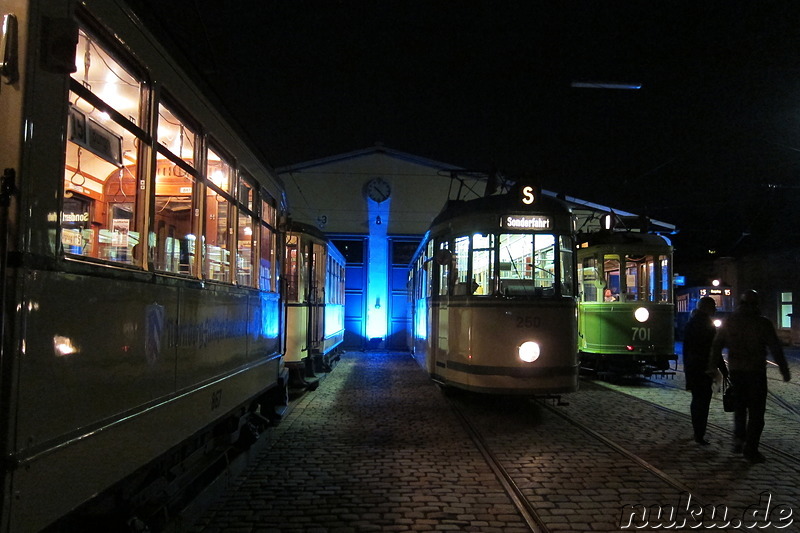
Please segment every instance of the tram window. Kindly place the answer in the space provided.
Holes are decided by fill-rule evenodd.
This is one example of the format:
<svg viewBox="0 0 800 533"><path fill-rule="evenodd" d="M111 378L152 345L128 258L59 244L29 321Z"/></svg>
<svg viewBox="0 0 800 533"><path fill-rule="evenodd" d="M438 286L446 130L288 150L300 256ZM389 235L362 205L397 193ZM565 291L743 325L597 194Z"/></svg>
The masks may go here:
<svg viewBox="0 0 800 533"><path fill-rule="evenodd" d="M620 260L618 255L605 255L603 259L603 272L605 279L605 285L603 297L603 301L616 301L620 300L620 296L622 289L620 275Z"/></svg>
<svg viewBox="0 0 800 533"><path fill-rule="evenodd" d="M260 228L260 244L259 248L260 262L259 272L260 282L260 288L265 291L277 291L277 287L274 286L276 264L275 259L277 242L274 229L275 225L276 211L274 207L266 201L262 194L261 207L261 218L263 222Z"/></svg>
<svg viewBox="0 0 800 533"><path fill-rule="evenodd" d="M490 295L492 292L492 282L494 278L494 256L495 258L494 246L495 236L491 234L487 235L475 234L472 238L472 270L474 285L474 294L479 295Z"/></svg>
<svg viewBox="0 0 800 533"><path fill-rule="evenodd" d="M245 286L254 286L256 281L253 275L254 255L256 248L256 237L254 233L257 223L254 212L255 188L253 179L244 173L240 173L237 187L238 207L237 235L236 248L237 252L236 261L236 272L237 284Z"/></svg>
<svg viewBox="0 0 800 533"><path fill-rule="evenodd" d="M499 245L498 249L500 272L499 270L501 292L508 296L553 296L556 278L555 255L555 236L547 234L500 234L499 239Z"/></svg>
<svg viewBox="0 0 800 533"><path fill-rule="evenodd" d="M660 275L660 271L655 268L654 256L633 256L627 255L625 259L626 285L626 301L655 301L655 293L658 286L656 276Z"/></svg>
<svg viewBox="0 0 800 533"><path fill-rule="evenodd" d="M137 125L141 114L142 80L115 58L112 52L84 30L80 30L76 55L77 71L71 75L64 174L64 203L62 207L61 243L65 253L134 265L141 264L141 257L134 255L135 247L140 242L141 230L137 227L138 185L140 169L138 163L138 149L143 146L143 133ZM74 210L79 203L85 209L78 214ZM106 111L110 109L118 112L112 115ZM81 198L79 202L70 201L74 197ZM75 221L77 215L83 220Z"/></svg>
<svg viewBox="0 0 800 533"><path fill-rule="evenodd" d="M324 293L325 289L326 269L326 263L323 258L326 256L324 245L317 243L312 243L312 262L313 270L312 274L313 278L310 282L309 293L310 291L310 301L315 302L325 302L325 297Z"/></svg>
<svg viewBox="0 0 800 533"><path fill-rule="evenodd" d="M672 299L672 294L671 283L672 277L670 271L670 265L668 256L662 255L659 258L661 272L660 276L661 284L660 296L659 300L662 302L670 302Z"/></svg>
<svg viewBox="0 0 800 533"><path fill-rule="evenodd" d="M213 151L208 149L207 178L209 183L206 189L205 262L205 276L209 279L226 282L231 282L231 250L229 233L232 228L230 213L231 209L231 203L228 195L223 193L229 191L232 173L232 166Z"/></svg>
<svg viewBox="0 0 800 533"><path fill-rule="evenodd" d="M451 275L455 281L452 290L452 294L463 296L471 294L472 290L470 286L471 284L467 278L469 271L469 250L470 238L465 236L456 238L455 242L453 258L454 271Z"/></svg>
<svg viewBox="0 0 800 533"><path fill-rule="evenodd" d="M439 265L439 295L445 295L449 294L454 278L454 273L453 264L451 260L446 261L436 261ZM439 242L438 250L449 250L450 246L450 242ZM447 257L446 255L442 255L442 257Z"/></svg>
<svg viewBox="0 0 800 533"><path fill-rule="evenodd" d="M274 260L275 250L274 246L275 240L274 232L267 226L262 224L260 228L260 244L259 248L260 252L259 283L259 287L265 291L274 291L277 289L273 286L275 262Z"/></svg>
<svg viewBox="0 0 800 533"><path fill-rule="evenodd" d="M302 262L302 254L300 248L300 241L298 235L294 234L287 235L286 250L285 280L287 292L287 301L294 302L299 302L299 289L301 282L301 272L304 270Z"/></svg>
<svg viewBox="0 0 800 533"><path fill-rule="evenodd" d="M597 289L602 289L605 283L600 281L601 277L598 270L597 265L598 260L594 257L584 258L579 274L579 279L581 290L581 300L587 302L595 302L599 301L599 294L602 292Z"/></svg>
<svg viewBox="0 0 800 533"><path fill-rule="evenodd" d="M236 271L237 283L244 286L253 286L254 282L253 275L253 267L255 246L254 235L255 222L252 215L241 209L238 215L237 238L237 267Z"/></svg>
<svg viewBox="0 0 800 533"><path fill-rule="evenodd" d="M160 104L157 133L158 139L157 164L155 190L155 215L153 220L155 227L151 232L151 251L155 269L164 271L183 274L191 274L195 272L196 252L196 223L193 206L193 199L196 188L196 181L192 173L199 175L194 166L194 158L197 135L187 122L178 118L165 104Z"/></svg>
<svg viewBox="0 0 800 533"><path fill-rule="evenodd" d="M561 255L560 267L561 293L562 296L573 296L575 289L575 281L573 277L573 266L574 256L573 247L569 238L560 235L559 240L559 247Z"/></svg>

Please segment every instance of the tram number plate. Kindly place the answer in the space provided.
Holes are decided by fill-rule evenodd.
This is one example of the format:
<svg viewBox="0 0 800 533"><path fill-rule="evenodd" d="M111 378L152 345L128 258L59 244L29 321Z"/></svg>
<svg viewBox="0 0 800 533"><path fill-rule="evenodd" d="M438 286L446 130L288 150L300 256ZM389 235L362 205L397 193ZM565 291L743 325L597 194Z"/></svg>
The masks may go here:
<svg viewBox="0 0 800 533"><path fill-rule="evenodd" d="M651 328L647 327L632 327L632 341L647 341L651 340Z"/></svg>
<svg viewBox="0 0 800 533"><path fill-rule="evenodd" d="M516 319L516 328L536 328L540 327L541 321L540 317L536 316L517 316Z"/></svg>

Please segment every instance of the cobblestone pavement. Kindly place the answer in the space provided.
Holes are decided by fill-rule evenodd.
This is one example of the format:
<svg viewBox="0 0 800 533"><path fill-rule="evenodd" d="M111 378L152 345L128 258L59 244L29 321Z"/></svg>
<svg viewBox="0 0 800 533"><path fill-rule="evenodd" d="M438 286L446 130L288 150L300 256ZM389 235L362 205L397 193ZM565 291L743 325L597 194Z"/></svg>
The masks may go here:
<svg viewBox="0 0 800 533"><path fill-rule="evenodd" d="M268 444L256 463L188 531L210 533L428 531L524 532L528 529L441 391L431 382L408 354L377 352L346 354L317 390L298 399L283 422L268 431ZM568 396L570 406L551 408L533 402L457 394L451 400L475 426L488 445L552 531L619 531L627 510L684 505L689 490L696 502L730 510L730 518L740 518L746 508L763 509L762 493L771 496L771 506L782 505L800 513L800 459L769 453L766 464L751 465L730 452L730 414L723 412L718 397L711 408L710 447L694 444L688 414L689 398L679 372L674 379L620 384L584 382L580 391ZM770 403L763 441L799 458L797 433L800 423L795 414ZM655 473L564 419L560 414L576 420L657 468ZM797 384L769 381L772 390L794 403L800 394ZM759 531L800 531L794 522L786 530L768 526ZM800 381L800 365L793 363L795 377ZM676 479L682 487L667 482ZM726 530L717 522L716 531Z"/></svg>

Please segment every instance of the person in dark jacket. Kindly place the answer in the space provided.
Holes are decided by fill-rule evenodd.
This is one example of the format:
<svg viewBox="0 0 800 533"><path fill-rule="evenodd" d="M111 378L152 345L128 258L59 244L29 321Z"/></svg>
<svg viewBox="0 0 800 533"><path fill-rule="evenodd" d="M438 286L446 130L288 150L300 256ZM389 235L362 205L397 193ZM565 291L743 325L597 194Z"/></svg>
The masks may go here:
<svg viewBox="0 0 800 533"><path fill-rule="evenodd" d="M692 396L690 410L695 441L702 445L710 444L705 438L710 404L713 393L712 385L714 380L707 372L712 343L716 333L712 318L716 311L716 305L713 298L707 296L700 299L685 328L683 350L683 359L686 382L686 389L690 391ZM727 369L724 362L720 360L719 370L727 378Z"/></svg>
<svg viewBox="0 0 800 533"><path fill-rule="evenodd" d="M743 294L736 310L726 320L714 339L709 364L709 372L713 370L722 358L722 348L728 348L728 363L731 383L736 395L736 401L734 413L734 453L743 453L745 458L754 463L764 462L765 458L758 450L760 439L763 429L767 395L767 349L779 368L784 381L789 381L791 377L790 371L774 326L769 319L761 315L758 292L750 290Z"/></svg>

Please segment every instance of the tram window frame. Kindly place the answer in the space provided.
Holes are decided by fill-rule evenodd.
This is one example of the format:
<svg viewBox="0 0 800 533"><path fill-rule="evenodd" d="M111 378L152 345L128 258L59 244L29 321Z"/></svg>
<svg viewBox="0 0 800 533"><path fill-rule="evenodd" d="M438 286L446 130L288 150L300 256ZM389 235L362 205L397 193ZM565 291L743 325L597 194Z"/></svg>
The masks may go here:
<svg viewBox="0 0 800 533"><path fill-rule="evenodd" d="M175 101L166 91L162 90L158 104L158 116L156 126L156 162L153 198L154 211L151 219L150 240L151 248L150 252L153 270L197 277L198 257L197 235L201 232L198 202L201 173L198 169L203 140L202 129ZM175 224L168 225L169 220L166 215L160 216L168 207L173 214ZM174 248L176 241L179 247L176 261ZM170 137L174 125L177 131L176 137ZM186 142L192 151L183 153ZM182 219L188 215L188 221Z"/></svg>
<svg viewBox="0 0 800 533"><path fill-rule="evenodd" d="M236 281L238 285L250 287L258 287L258 280L254 274L258 244L258 238L257 233L259 225L256 209L257 203L256 191L258 190L255 179L244 169L239 169L236 186L237 192L236 196L238 201L234 208L237 213L236 222L236 227L234 231L235 238L236 262L235 269Z"/></svg>
<svg viewBox="0 0 800 533"><path fill-rule="evenodd" d="M471 260L470 277L475 283L472 293L476 296L490 296L495 292L496 266L496 236L493 232L484 234L477 233L472 236L471 243ZM479 265L480 271L476 268L475 264ZM484 264L487 268L482 268Z"/></svg>
<svg viewBox="0 0 800 533"><path fill-rule="evenodd" d="M141 268L145 259L143 235L145 226L144 213L145 192L138 185L145 180L148 167L145 157L152 145L152 138L148 133L147 102L151 94L151 83L144 68L109 36L81 16L79 24L75 63L84 67L69 76L67 131L65 142L64 181L62 187L59 249L69 258ZM91 209L82 214L84 224L73 227L64 225L78 222L72 217L64 217L64 200L76 194L91 200ZM114 209L130 212L130 216L114 217ZM125 87L133 87L125 98Z"/></svg>
<svg viewBox="0 0 800 533"><path fill-rule="evenodd" d="M569 236L559 235L558 239L560 258L560 280L559 278L561 296L572 297L576 295L575 274L575 260L574 244Z"/></svg>
<svg viewBox="0 0 800 533"><path fill-rule="evenodd" d="M309 300L313 303L325 303L325 286L327 267L327 262L323 260L327 255L324 244L312 241L310 248L311 257L310 258L312 268L309 291Z"/></svg>
<svg viewBox="0 0 800 533"><path fill-rule="evenodd" d="M299 233L287 233L285 247L286 253L284 271L284 283L286 291L285 297L287 302L296 303L301 301L300 287L302 283L304 267L303 263L302 242Z"/></svg>
<svg viewBox="0 0 800 533"><path fill-rule="evenodd" d="M270 197L268 193L262 189L259 200L260 201L259 248L258 252L259 260L259 287L262 291L271 292L278 292L276 271L277 265L276 259L278 242L277 232L275 228L277 215L275 206L270 202Z"/></svg>
<svg viewBox="0 0 800 533"><path fill-rule="evenodd" d="M595 255L583 258L579 274L580 296L582 301L595 303L601 301L602 292L598 289L605 289L606 284L603 276L598 267L599 260Z"/></svg>
<svg viewBox="0 0 800 533"><path fill-rule="evenodd" d="M235 249L234 237L237 219L236 204L233 194L235 187L236 167L233 159L217 144L210 140L205 150L205 174L203 246L203 276L207 280L229 283L233 281L235 260L231 257ZM212 169L212 154L219 163L220 169ZM220 225L222 218L224 214L224 227ZM211 221L216 221L212 226Z"/></svg>
<svg viewBox="0 0 800 533"><path fill-rule="evenodd" d="M662 303L671 303L673 298L671 264L670 257L665 254L660 254L658 259L660 267L661 278L660 279L660 286L661 286L659 298L656 299Z"/></svg>
<svg viewBox="0 0 800 533"><path fill-rule="evenodd" d="M452 286L454 282L452 271L454 271L451 249L452 245L449 241L437 241L436 247L437 253L443 259L435 261L438 266L439 273L438 278L438 296L448 296L452 291Z"/></svg>
<svg viewBox="0 0 800 533"><path fill-rule="evenodd" d="M602 259L602 266L603 278L605 282L603 298L603 301L608 302L618 301L623 299L627 300L627 280L622 274L625 266L620 255L616 254L603 254Z"/></svg>
<svg viewBox="0 0 800 533"><path fill-rule="evenodd" d="M524 297L552 297L558 293L558 282L561 257L557 250L559 243L554 233L499 233L497 237L497 250L498 268L497 273L500 292L505 296ZM512 253L512 247L522 251L515 258L516 251ZM512 261L504 261L504 250ZM541 276L541 272L545 273L550 278ZM505 278L503 272L510 272ZM505 264L511 268L502 268Z"/></svg>
<svg viewBox="0 0 800 533"><path fill-rule="evenodd" d="M452 263L451 267L453 270L451 274L452 280L452 285L451 290L452 296L466 296L472 293L467 277L471 273L470 262L470 237L466 236L457 236L453 242L453 248Z"/></svg>

